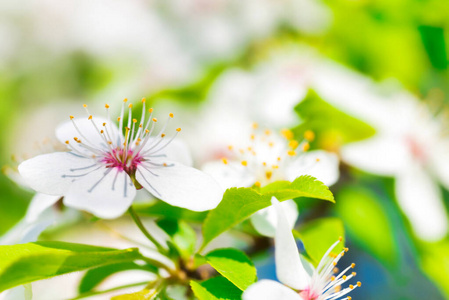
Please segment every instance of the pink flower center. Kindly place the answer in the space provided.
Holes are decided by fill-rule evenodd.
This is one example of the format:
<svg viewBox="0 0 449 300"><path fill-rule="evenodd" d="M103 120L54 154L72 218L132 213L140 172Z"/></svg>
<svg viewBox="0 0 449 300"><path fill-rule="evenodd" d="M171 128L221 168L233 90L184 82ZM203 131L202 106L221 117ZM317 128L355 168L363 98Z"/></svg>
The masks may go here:
<svg viewBox="0 0 449 300"><path fill-rule="evenodd" d="M107 168L117 168L121 171L125 171L129 175L135 174L137 167L144 159L139 154L135 155L133 151L128 149L128 150L121 148L116 148L110 152L103 158L102 162L105 163Z"/></svg>
<svg viewBox="0 0 449 300"><path fill-rule="evenodd" d="M300 296L305 300L315 300L320 296L314 292L310 290L309 287L300 292Z"/></svg>

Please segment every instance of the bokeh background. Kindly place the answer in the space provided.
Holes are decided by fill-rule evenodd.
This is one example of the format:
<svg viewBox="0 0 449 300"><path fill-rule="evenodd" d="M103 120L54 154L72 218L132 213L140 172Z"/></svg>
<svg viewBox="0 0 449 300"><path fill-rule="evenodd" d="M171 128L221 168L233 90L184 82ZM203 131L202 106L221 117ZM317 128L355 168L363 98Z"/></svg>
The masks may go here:
<svg viewBox="0 0 449 300"><path fill-rule="evenodd" d="M339 217L344 223L350 250L347 260L357 262L358 279L364 284L351 295L355 299L449 299L449 240L447 235L449 183L448 71L447 49L449 13L449 2L442 0L333 0L135 0L131 1L105 0L20 0L0 1L0 164L4 166L0 181L0 234L4 233L23 217L33 193L21 186L14 170L20 161L37 154L50 151L56 147L53 132L56 125L71 115L81 115L84 102L97 114L107 102L118 112L123 98L138 102L144 96L161 115L174 111L177 125L183 126L182 138L189 144L198 167L210 160L220 158L225 145L241 139L241 131L254 121L271 130L290 128L298 136L311 129L317 136L311 148L333 151L341 157L339 182L332 187L337 205L304 202L299 223L323 216ZM259 277L273 278L273 265L265 262L259 269Z"/></svg>

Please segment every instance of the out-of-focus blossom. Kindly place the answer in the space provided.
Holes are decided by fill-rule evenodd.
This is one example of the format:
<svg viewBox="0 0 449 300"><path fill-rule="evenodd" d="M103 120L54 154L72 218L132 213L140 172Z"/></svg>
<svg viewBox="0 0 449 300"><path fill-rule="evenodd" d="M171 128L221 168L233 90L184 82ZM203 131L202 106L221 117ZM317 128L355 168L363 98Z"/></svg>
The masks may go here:
<svg viewBox="0 0 449 300"><path fill-rule="evenodd" d="M338 180L339 174L338 166L339 160L335 154L317 150L308 152L309 145L308 141L313 140L314 136L313 132L306 132L304 141L300 142L293 139L293 133L287 129L282 131L283 137L269 130L262 132L258 129L258 124L253 124L253 131L247 143L235 146L229 144L228 151L221 160L207 163L203 166L203 170L214 177L224 188L237 187L250 187L254 185L260 187L279 180L287 180L292 181L302 175L312 175L327 185L332 185ZM268 236L274 236L275 227L277 222L274 208L268 207L255 214L251 219L254 226L261 233ZM297 206L292 199L283 203L288 209L288 219L292 229L298 216Z"/></svg>
<svg viewBox="0 0 449 300"><path fill-rule="evenodd" d="M344 68L333 64L323 64L317 71L320 75L315 77L314 82L316 89L325 100L356 117L366 121L376 128L377 133L374 137L364 141L348 144L342 148L341 155L343 160L359 168L375 174L395 177L395 192L400 206L409 219L414 230L419 237L425 240L438 240L446 236L448 228L448 221L447 216L438 182L449 188L449 156L447 152L449 141L448 137L444 135L444 124L441 119L432 115L423 103L410 94L404 91L386 93L382 94L381 87L377 86L368 78Z"/></svg>
<svg viewBox="0 0 449 300"><path fill-rule="evenodd" d="M355 276L355 272L345 275L350 270L356 266L352 264L337 274L338 270L335 266L348 249L344 249L336 256L332 255L332 250L341 242L341 238L334 243L326 252L316 268L300 257L296 243L282 207L277 199L273 197L272 202L278 216L278 225L276 229L275 242L275 251L276 273L278 278L283 284L269 280L262 280L252 285L244 292L243 297L244 300L262 299L267 300L288 299L295 300L319 300L342 299L352 299L347 294L357 287L361 285L360 281L341 290L341 286Z"/></svg>
<svg viewBox="0 0 449 300"><path fill-rule="evenodd" d="M115 218L124 213L131 204L136 193L136 187L142 186L155 196L173 205L199 211L213 209L222 198L222 190L211 177L197 170L174 161L190 162L186 148L181 144L173 140L181 129L179 127L171 138L166 138L164 131L169 120L174 117L172 113L156 137L152 135L157 119L152 117L152 109L149 109L150 116L146 118L145 100L142 100L143 106L140 122L132 118L132 104L129 105L128 124L124 127L125 98L119 120L119 129L111 121L107 104L108 119L92 117L85 106L88 117L77 121L72 115L71 121L58 127L56 133L59 140L67 145L71 152L59 152L38 156L22 163L19 167L19 171L29 185L37 191L51 195L64 195L64 204L79 209L83 209L103 218ZM122 133L123 128L126 132L124 137Z"/></svg>

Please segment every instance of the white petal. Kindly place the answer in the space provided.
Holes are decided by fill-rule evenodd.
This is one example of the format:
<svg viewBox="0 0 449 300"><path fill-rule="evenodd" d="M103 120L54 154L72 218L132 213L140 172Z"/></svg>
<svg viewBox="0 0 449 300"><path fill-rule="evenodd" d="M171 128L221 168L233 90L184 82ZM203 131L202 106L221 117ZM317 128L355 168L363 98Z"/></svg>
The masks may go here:
<svg viewBox="0 0 449 300"><path fill-rule="evenodd" d="M27 212L25 218L26 222L30 223L36 221L39 217L43 211L55 204L62 196L60 195L46 195L48 194L37 193L32 199L28 207Z"/></svg>
<svg viewBox="0 0 449 300"><path fill-rule="evenodd" d="M257 212L251 216L251 221L255 229L261 234L270 237L274 237L277 226L278 220L277 212L275 206L269 206ZM286 216L291 229L293 229L299 214L298 209L296 203L292 200L287 200L280 203Z"/></svg>
<svg viewBox="0 0 449 300"><path fill-rule="evenodd" d="M329 186L337 182L339 175L339 160L336 154L320 150L315 150L317 151L312 151L303 153L295 160L289 165L286 171L288 180L292 181L298 177L302 175L310 175L316 178L320 181Z"/></svg>
<svg viewBox="0 0 449 300"><path fill-rule="evenodd" d="M156 151L158 149L163 148L160 150L153 154L154 155L159 156L163 155L163 159L164 159L181 163L187 166L192 166L193 162L191 154L189 149L186 144L182 141L177 139L172 140L165 148L164 145L169 141L163 141L154 148L152 152ZM149 150L159 139L154 138L150 138L141 151L141 153L145 153L145 151Z"/></svg>
<svg viewBox="0 0 449 300"><path fill-rule="evenodd" d="M168 167L155 167L139 165L136 174L136 178L140 184L156 197L172 205L181 207L196 211L203 211L215 208L221 200L223 195L223 190L212 177L196 169L182 165L178 163L166 161Z"/></svg>
<svg viewBox="0 0 449 300"><path fill-rule="evenodd" d="M90 212L100 218L111 219L121 216L130 206L136 194L136 189L130 178L126 173L115 168L103 168L103 167L74 182L65 196L63 201L65 205Z"/></svg>
<svg viewBox="0 0 449 300"><path fill-rule="evenodd" d="M79 130L77 130L71 121L64 122L56 128L56 138L63 143L69 140L70 145L83 153L92 154L91 152L82 147L74 141L74 137L79 138L85 144L98 149L109 149L105 141L97 130L87 116L84 118L74 118L74 121ZM116 145L118 138L118 129L114 122L109 122L105 119L100 117L93 117L94 122L99 130L104 130L103 123L106 123L107 130L111 136L112 142Z"/></svg>
<svg viewBox="0 0 449 300"><path fill-rule="evenodd" d="M287 287L283 285L278 282L270 280L260 280L247 288L244 292L242 296L242 300L304 300L299 294Z"/></svg>
<svg viewBox="0 0 449 300"><path fill-rule="evenodd" d="M293 236L290 226L287 221L286 216L281 205L277 199L273 196L272 203L276 209L278 217L278 223L275 236L275 251L276 273L279 280L286 285L296 289L305 289L309 283L310 277L301 262L299 253L296 242Z"/></svg>
<svg viewBox="0 0 449 300"><path fill-rule="evenodd" d="M56 152L37 156L21 163L18 168L26 183L32 188L38 192L50 195L64 195L68 190L73 181L74 178L64 176L73 174L73 169L79 168L83 168L91 166L96 163L91 159L83 158L68 152Z"/></svg>
<svg viewBox="0 0 449 300"><path fill-rule="evenodd" d="M414 230L421 239L429 241L434 241L442 239L447 233L448 227L448 223L446 211L442 201L442 196L438 186L421 167L412 163L409 167L396 177L396 192L399 203L402 209L409 219Z"/></svg>
<svg viewBox="0 0 449 300"><path fill-rule="evenodd" d="M356 167L372 173L387 176L394 176L399 171L405 167L410 159L410 155L406 146L400 138L392 136L378 136L367 140L350 144L343 147L341 154L343 160Z"/></svg>
<svg viewBox="0 0 449 300"><path fill-rule="evenodd" d="M240 164L241 163L229 162L227 165L220 161L213 161L215 162L210 162L203 165L202 170L206 173L210 175L225 189L233 187L251 187L256 181L254 176L248 172L247 168Z"/></svg>

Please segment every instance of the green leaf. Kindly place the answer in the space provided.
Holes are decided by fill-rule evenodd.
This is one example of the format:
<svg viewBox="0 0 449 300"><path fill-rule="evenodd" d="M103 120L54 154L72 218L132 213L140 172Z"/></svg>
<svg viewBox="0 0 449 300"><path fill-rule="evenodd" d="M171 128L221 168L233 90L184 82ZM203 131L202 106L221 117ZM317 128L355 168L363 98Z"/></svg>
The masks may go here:
<svg viewBox="0 0 449 300"><path fill-rule="evenodd" d="M344 187L340 190L337 196L339 200L336 206L336 210L345 224L345 227L349 235L364 248L364 250L370 253L381 261L387 266L392 267L396 266L398 261L397 255L399 252L397 243L395 242L394 229L388 217L386 210L382 205L374 193L365 188L358 186L353 185Z"/></svg>
<svg viewBox="0 0 449 300"><path fill-rule="evenodd" d="M421 37L422 41L430 61L433 67L439 70L443 70L447 69L448 63L446 50L446 46L444 33L444 29L441 27L427 26L423 25L418 27Z"/></svg>
<svg viewBox="0 0 449 300"><path fill-rule="evenodd" d="M194 254L197 240L195 230L191 227L185 222L181 221L177 221L169 219L164 219L157 221L158 226L162 228L171 238L171 244L176 248L178 252L183 258L187 258Z"/></svg>
<svg viewBox="0 0 449 300"><path fill-rule="evenodd" d="M334 202L333 196L328 187L311 176L305 175L297 178L291 183L287 181L282 181L273 183L261 189L260 192L250 188L231 188L226 191L220 204L214 210L210 211L203 225L203 242L202 249L213 239L220 234L244 220L259 210L271 205L271 199L274 195L278 200L282 201L294 198L303 197L317 198Z"/></svg>
<svg viewBox="0 0 449 300"><path fill-rule="evenodd" d="M449 276L449 241L443 240L438 242L432 243L423 242L419 245L421 249L420 254L421 258L419 261L422 268L431 279L436 283L439 288L445 295L447 300L449 297L449 286L447 283L447 279Z"/></svg>
<svg viewBox="0 0 449 300"><path fill-rule="evenodd" d="M0 292L18 285L59 275L115 263L127 262L142 258L137 249L133 248L122 250L78 244L59 242L37 242L8 246L0 246Z"/></svg>
<svg viewBox="0 0 449 300"><path fill-rule="evenodd" d="M205 256L209 264L222 275L225 277L241 290L245 290L249 286L257 280L256 270L251 260L247 257L245 253L239 250L231 248L224 248L212 251Z"/></svg>
<svg viewBox="0 0 449 300"><path fill-rule="evenodd" d="M328 187L319 181L315 178L309 175L304 175L297 178L292 182L285 181L281 181L275 182L264 187L260 191L263 195L274 196L280 201L303 197L316 198L326 200L335 203L334 198Z"/></svg>
<svg viewBox="0 0 449 300"><path fill-rule="evenodd" d="M242 295L242 290L239 289L228 280L226 278L219 276L221 277L215 277L201 283L193 281L190 282L191 287L196 297L200 300L240 300Z"/></svg>
<svg viewBox="0 0 449 300"><path fill-rule="evenodd" d="M334 244L340 237L344 237L344 227L342 221L337 218L322 218L307 223L300 227L295 235L300 238L308 255L312 259L312 263L317 266L322 257L332 244ZM332 253L337 254L344 248L344 242L336 246L332 252Z"/></svg>
<svg viewBox="0 0 449 300"><path fill-rule="evenodd" d="M339 110L328 103L324 100L315 92L310 90L304 100L295 107L296 112L304 122L300 125L293 129L295 136L303 136L306 130L311 130L315 132L317 137L312 146L319 148L331 150L337 149L343 144L357 141L365 139L375 134L375 129L366 123L351 116Z"/></svg>
<svg viewBox="0 0 449 300"><path fill-rule="evenodd" d="M182 220L194 222L203 222L207 215L207 212L196 212L188 210L183 208L172 206L162 201L157 201L150 205L135 205L133 206L139 215L157 217L163 217L167 219L178 220Z"/></svg>
<svg viewBox="0 0 449 300"><path fill-rule="evenodd" d="M86 272L86 273L81 280L79 287L79 294L84 293L92 291L95 288L109 276L116 273L123 271L130 270L143 270L155 273L157 274L158 268L147 265L142 266L137 264L133 262L123 262L125 263L113 264L104 266L92 269Z"/></svg>

